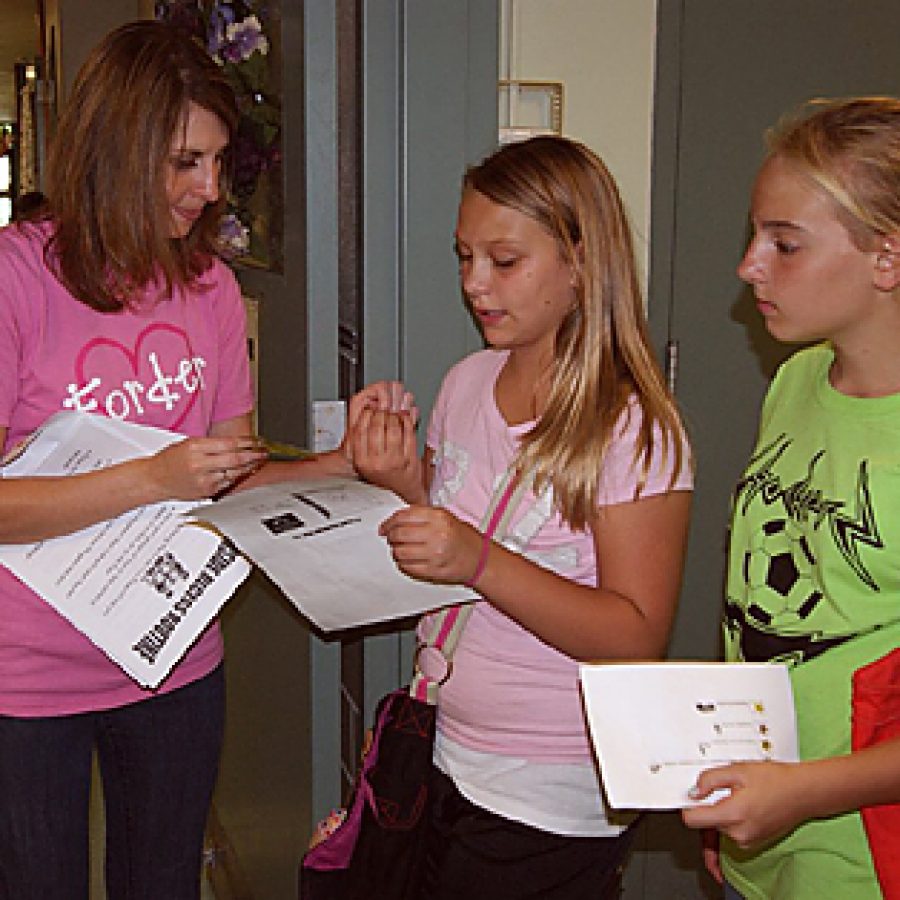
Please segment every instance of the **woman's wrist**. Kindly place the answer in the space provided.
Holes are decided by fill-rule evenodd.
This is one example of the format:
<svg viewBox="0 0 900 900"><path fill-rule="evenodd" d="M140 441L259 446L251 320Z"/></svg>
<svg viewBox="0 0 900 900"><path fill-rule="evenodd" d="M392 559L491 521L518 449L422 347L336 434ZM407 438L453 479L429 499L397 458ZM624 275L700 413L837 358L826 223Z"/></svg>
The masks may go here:
<svg viewBox="0 0 900 900"><path fill-rule="evenodd" d="M125 461L109 469L118 471L119 484L111 489L122 499L129 509L172 500L171 494L167 492L161 481L156 477L155 456L151 455Z"/></svg>

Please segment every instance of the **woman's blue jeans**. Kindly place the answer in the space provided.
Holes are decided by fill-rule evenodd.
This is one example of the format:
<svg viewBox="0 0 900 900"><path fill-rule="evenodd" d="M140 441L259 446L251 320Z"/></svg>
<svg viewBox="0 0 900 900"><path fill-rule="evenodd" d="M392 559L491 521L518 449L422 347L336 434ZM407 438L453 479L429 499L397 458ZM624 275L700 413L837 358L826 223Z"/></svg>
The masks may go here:
<svg viewBox="0 0 900 900"><path fill-rule="evenodd" d="M203 837L220 755L224 720L224 676L221 666L210 675L173 692L111 710L56 717L29 719L0 716L0 900L87 900L89 889L89 849L88 818L92 751L96 746L104 793L106 829L106 878L108 900L197 900L199 896Z"/></svg>

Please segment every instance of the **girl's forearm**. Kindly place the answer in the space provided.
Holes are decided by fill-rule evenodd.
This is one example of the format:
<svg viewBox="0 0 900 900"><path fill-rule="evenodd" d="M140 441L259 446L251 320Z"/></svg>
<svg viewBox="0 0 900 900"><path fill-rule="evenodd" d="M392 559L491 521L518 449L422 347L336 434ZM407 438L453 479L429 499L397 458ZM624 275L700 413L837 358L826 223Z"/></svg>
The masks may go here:
<svg viewBox="0 0 900 900"><path fill-rule="evenodd" d="M900 736L874 746L840 756L801 763L803 788L797 792L806 812L805 819L822 818L857 810L869 806L900 803Z"/></svg>
<svg viewBox="0 0 900 900"><path fill-rule="evenodd" d="M543 640L562 652L580 661L604 659L654 659L663 656L668 639L674 608L674 597L670 609L666 614L649 617L629 598L615 592L578 584L541 567L495 543L491 543L487 562L476 586L479 592L494 605Z"/></svg>
<svg viewBox="0 0 900 900"><path fill-rule="evenodd" d="M476 587L489 600L536 635L568 655L583 661L606 659L656 659L665 652L679 594L691 497L688 492L675 491L603 508L592 525L597 571L597 587L578 584L544 569L494 543Z"/></svg>

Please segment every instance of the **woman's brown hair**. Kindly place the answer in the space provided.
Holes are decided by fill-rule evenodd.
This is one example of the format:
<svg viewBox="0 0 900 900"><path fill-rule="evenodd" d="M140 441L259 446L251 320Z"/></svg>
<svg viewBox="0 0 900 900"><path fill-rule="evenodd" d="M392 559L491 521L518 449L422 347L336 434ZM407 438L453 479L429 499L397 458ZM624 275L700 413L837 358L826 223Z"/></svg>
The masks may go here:
<svg viewBox="0 0 900 900"><path fill-rule="evenodd" d="M535 427L521 440L519 467L535 472L535 490L550 483L560 515L575 529L586 528L597 506L601 464L621 416L633 395L644 413L634 456L643 473L636 494L641 492L654 451L657 434L661 435L663 458L672 454L672 484L683 466L682 425L650 345L629 224L615 181L601 160L585 146L565 138L543 136L505 146L466 173L464 188L477 191L498 204L517 210L540 224L555 238L561 256L576 275L576 305L561 325L556 340L553 380L546 408Z"/></svg>
<svg viewBox="0 0 900 900"><path fill-rule="evenodd" d="M167 296L174 285L190 285L208 268L217 249L218 224L224 203L224 189L217 203L209 204L186 238L174 239L170 236L171 218L166 192L166 176L173 140L186 123L191 102L217 115L232 137L238 120L234 95L220 69L196 41L169 24L147 20L129 23L111 32L92 52L77 76L55 134L47 171L47 192L54 228L47 259L65 286L77 299L98 310L111 313L124 307L140 289L153 282L161 283Z"/></svg>

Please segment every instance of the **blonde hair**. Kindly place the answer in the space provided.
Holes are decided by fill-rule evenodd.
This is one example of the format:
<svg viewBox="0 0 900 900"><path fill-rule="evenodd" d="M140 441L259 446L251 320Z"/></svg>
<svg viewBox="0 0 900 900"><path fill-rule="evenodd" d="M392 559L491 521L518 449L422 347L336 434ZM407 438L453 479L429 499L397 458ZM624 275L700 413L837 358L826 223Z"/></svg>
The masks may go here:
<svg viewBox="0 0 900 900"><path fill-rule="evenodd" d="M536 490L550 483L560 515L575 530L585 529L595 513L599 497L599 475L617 423L634 395L643 413L633 464L642 466L635 497L641 495L655 448L655 426L662 437L663 460L674 457L670 486L684 465L680 419L649 342L629 225L615 182L602 161L585 146L569 139L543 136L505 146L466 173L463 188L477 191L494 202L521 212L539 223L556 239L561 256L576 274L576 305L561 325L556 338L553 379L546 407L535 427L522 439L518 460L520 468L534 471Z"/></svg>
<svg viewBox="0 0 900 900"><path fill-rule="evenodd" d="M55 226L46 259L68 290L80 301L97 310L113 313L128 304L133 294L159 278L169 295L173 285L190 285L209 268L218 246L218 223L225 201L224 184L218 203L208 205L186 238L171 239L171 214L166 194L166 173L173 140L179 129L185 129L190 102L216 114L232 137L238 121L234 95L223 74L204 49L188 35L165 23L147 20L124 25L108 34L90 55L78 74L55 134L47 175L48 208Z"/></svg>
<svg viewBox="0 0 900 900"><path fill-rule="evenodd" d="M872 96L843 99L815 99L804 105L799 112L785 119L766 134L768 154L790 161L815 182L834 202L839 217L860 249L870 250L873 238L900 231L900 98Z"/></svg>

